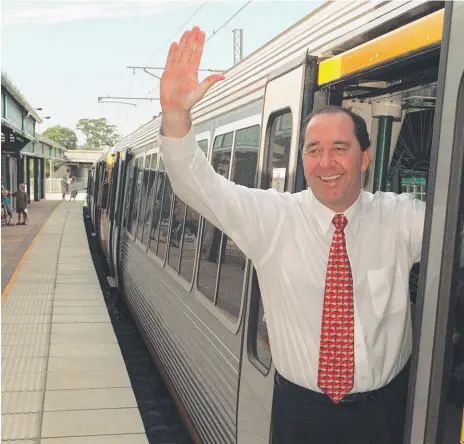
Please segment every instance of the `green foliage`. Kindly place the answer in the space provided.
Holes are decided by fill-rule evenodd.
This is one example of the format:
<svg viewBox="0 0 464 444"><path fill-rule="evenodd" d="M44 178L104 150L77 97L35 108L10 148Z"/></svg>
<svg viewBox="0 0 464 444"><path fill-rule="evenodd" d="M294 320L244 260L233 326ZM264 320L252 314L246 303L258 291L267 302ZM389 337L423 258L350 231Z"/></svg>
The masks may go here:
<svg viewBox="0 0 464 444"><path fill-rule="evenodd" d="M43 132L43 136L58 143L64 147L71 150L77 149L77 136L75 132L69 128L63 127L59 125L55 125L48 128Z"/></svg>
<svg viewBox="0 0 464 444"><path fill-rule="evenodd" d="M81 131L86 136L86 140L83 149L94 150L101 150L106 146L113 146L119 138L119 136L116 131L116 126L108 124L106 118L101 118L97 119L80 119L76 126L77 130Z"/></svg>

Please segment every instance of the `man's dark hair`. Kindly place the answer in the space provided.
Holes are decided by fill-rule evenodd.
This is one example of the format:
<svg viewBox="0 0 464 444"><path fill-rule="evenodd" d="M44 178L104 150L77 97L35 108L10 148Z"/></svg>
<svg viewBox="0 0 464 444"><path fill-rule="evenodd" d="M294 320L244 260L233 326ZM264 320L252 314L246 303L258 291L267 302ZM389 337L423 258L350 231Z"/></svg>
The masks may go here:
<svg viewBox="0 0 464 444"><path fill-rule="evenodd" d="M303 147L305 134L307 126L314 116L325 114L333 114L344 113L348 115L352 120L354 125L354 129L355 135L360 145L362 151L366 151L369 147L371 143L369 137L365 120L359 115L350 110L350 109L338 106L327 106L312 112L312 113L307 116L303 124L300 139L300 144L301 150Z"/></svg>

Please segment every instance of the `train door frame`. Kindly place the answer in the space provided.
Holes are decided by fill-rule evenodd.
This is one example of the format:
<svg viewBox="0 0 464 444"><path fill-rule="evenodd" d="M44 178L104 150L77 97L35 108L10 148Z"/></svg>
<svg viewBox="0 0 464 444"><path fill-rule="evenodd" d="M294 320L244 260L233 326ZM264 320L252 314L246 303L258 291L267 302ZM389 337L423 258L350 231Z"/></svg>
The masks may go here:
<svg viewBox="0 0 464 444"><path fill-rule="evenodd" d="M314 102L314 89L317 77L317 58L304 55L277 70L269 76L265 91L261 126L260 149L258 164L258 188L270 188L271 184L281 191L294 192L304 187L299 146L302 121L311 110ZM262 444L269 442L275 369L271 360L268 369L257 359L255 348L261 300L256 273L253 267L250 274L247 298L245 323L240 372L240 381L237 412L237 443ZM271 151L269 148L271 134L278 131L274 127L276 119L289 111L291 112L291 139L286 168L272 169L272 175L268 164Z"/></svg>
<svg viewBox="0 0 464 444"><path fill-rule="evenodd" d="M120 151L113 154L114 159L113 163L113 167L111 175L111 181L109 201L109 207L108 224L109 228L108 241L108 259L111 277L114 277L116 272L116 263L114 259L114 245L113 245L115 229L116 217L115 219L118 197L119 186L120 180L120 176L119 172L120 168Z"/></svg>
<svg viewBox="0 0 464 444"><path fill-rule="evenodd" d="M439 72L436 117L432 146L430 176L423 244L416 319L418 326L413 350L405 443L421 443L438 444L443 442L444 409L446 401L447 383L451 375L453 318L457 300L453 279L453 263L455 263L456 241L458 230L459 200L464 192L462 181L464 161L464 60L458 56L464 39L464 4L459 2L446 2L445 16Z"/></svg>
<svg viewBox="0 0 464 444"><path fill-rule="evenodd" d="M132 155L126 151L121 153L119 161L120 165L118 176L118 181L117 198L118 202L115 214L115 224L114 228L115 232L115 251L114 255L115 271L115 277L118 288L122 288L123 286L121 275L121 266L120 262L121 250L121 239L124 234L125 227L124 226L124 220L126 200L126 195L130 192L126 189L127 177L131 172L129 167Z"/></svg>

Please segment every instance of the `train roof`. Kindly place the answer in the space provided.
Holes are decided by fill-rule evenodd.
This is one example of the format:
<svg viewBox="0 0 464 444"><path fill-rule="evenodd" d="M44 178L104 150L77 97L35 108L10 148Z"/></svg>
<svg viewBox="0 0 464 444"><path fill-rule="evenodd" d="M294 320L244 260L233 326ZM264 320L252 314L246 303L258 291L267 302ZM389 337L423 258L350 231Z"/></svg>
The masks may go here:
<svg viewBox="0 0 464 444"><path fill-rule="evenodd" d="M349 2L329 1L277 36L225 72L226 79L213 86L199 103L192 109L192 116L196 125L263 98L267 79L270 74L298 57L302 57L307 53L322 59L330 58L389 32L443 7L443 2L421 0L381 2L374 0ZM161 115L159 115L119 141L114 147L113 152L137 149L152 143L156 144L157 136L161 123Z"/></svg>
<svg viewBox="0 0 464 444"><path fill-rule="evenodd" d="M347 2L334 1L326 3L235 65L225 73L226 79L213 86L201 101L191 110L195 123L200 123L230 110L255 101L263 97L267 79L270 74L298 57L302 57L307 53L320 58L328 58L353 48L393 30L437 9L443 8L443 4L439 2L415 1L394 1L390 2L366 1L355 1Z"/></svg>

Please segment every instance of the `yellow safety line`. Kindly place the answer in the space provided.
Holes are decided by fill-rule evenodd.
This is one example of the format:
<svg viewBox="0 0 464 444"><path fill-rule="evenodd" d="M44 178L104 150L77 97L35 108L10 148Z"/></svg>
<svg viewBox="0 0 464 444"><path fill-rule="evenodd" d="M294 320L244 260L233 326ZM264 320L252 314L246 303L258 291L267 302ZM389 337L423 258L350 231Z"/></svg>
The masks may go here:
<svg viewBox="0 0 464 444"><path fill-rule="evenodd" d="M60 206L58 205L47 218L44 222L42 226L22 257L15 270L7 285L2 293L1 298L1 304L3 304L11 290L19 274L24 263L31 251L43 229L46 223L50 217L56 210Z"/></svg>

